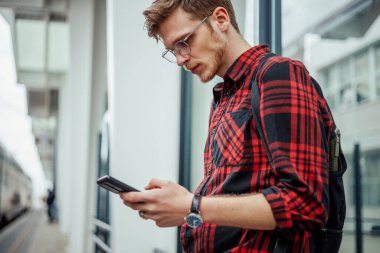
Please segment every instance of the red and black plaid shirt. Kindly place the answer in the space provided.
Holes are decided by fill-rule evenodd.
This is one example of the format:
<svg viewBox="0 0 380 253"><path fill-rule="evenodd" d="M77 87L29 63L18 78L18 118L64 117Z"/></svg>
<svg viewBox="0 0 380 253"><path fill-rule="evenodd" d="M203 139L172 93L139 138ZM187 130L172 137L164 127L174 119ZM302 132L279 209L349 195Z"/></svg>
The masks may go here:
<svg viewBox="0 0 380 253"><path fill-rule="evenodd" d="M251 96L251 81L261 58L270 51L266 45L260 45L250 49L241 55L228 70L223 81L215 86L209 125L209 131L204 154L204 178L196 192L206 196L257 193L263 193L270 205L277 224L276 231L264 231L226 227L206 223L195 229L182 225L181 236L184 252L273 252L279 234L289 236L291 242L289 252L313 252L313 243L310 230L323 227L327 219L327 210L328 162L327 149L323 137L324 133L329 140L332 130L333 122L327 108L326 102L313 85L308 72L301 62L278 56L270 58L258 74L258 78L261 100L260 113L264 131L274 163L274 170L270 166L261 140L256 130L255 122L252 117Z"/></svg>

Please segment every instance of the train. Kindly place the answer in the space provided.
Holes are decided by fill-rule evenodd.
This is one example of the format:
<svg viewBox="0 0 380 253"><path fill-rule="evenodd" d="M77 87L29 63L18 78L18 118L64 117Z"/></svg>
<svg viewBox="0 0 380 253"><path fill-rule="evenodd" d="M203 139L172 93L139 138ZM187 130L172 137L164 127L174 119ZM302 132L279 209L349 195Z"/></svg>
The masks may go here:
<svg viewBox="0 0 380 253"><path fill-rule="evenodd" d="M3 229L6 225L31 208L32 202L32 182L31 178L27 175L19 164L6 149L0 142L0 230Z"/></svg>

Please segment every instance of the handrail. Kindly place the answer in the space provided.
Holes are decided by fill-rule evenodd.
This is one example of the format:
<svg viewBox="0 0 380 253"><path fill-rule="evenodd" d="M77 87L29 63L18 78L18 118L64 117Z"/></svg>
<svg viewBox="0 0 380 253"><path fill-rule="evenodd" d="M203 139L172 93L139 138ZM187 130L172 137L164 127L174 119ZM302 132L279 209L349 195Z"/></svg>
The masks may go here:
<svg viewBox="0 0 380 253"><path fill-rule="evenodd" d="M108 253L112 253L112 249L97 236L96 234L92 233L91 232L91 237L94 242L106 252ZM112 226L94 217L92 220L92 223L96 226L110 233L112 232Z"/></svg>
<svg viewBox="0 0 380 253"><path fill-rule="evenodd" d="M93 217L93 221L92 219L94 225L95 225L102 228L103 229L107 231L112 232L112 226L98 219L94 218Z"/></svg>
<svg viewBox="0 0 380 253"><path fill-rule="evenodd" d="M91 237L94 242L106 252L108 253L112 253L112 249L107 245L100 239L94 234L91 234Z"/></svg>

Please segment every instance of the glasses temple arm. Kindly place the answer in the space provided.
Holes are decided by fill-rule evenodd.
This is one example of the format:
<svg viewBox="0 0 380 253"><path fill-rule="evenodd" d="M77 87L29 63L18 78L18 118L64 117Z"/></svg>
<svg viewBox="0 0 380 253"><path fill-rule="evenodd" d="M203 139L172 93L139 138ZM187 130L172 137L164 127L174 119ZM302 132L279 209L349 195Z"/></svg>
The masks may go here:
<svg viewBox="0 0 380 253"><path fill-rule="evenodd" d="M211 16L213 12L212 12L208 15L195 27L195 28L182 40L186 42L187 39L201 26L207 19L207 18Z"/></svg>

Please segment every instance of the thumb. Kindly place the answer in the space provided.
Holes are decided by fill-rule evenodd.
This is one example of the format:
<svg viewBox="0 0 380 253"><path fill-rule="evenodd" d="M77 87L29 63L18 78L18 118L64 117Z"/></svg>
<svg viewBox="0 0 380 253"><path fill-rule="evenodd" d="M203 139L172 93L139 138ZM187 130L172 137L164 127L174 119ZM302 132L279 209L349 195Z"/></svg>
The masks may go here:
<svg viewBox="0 0 380 253"><path fill-rule="evenodd" d="M162 187L166 182L167 181L163 180L152 178L154 179L151 179L149 183L144 188L145 190L149 190L153 189L162 188Z"/></svg>

